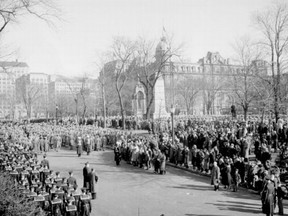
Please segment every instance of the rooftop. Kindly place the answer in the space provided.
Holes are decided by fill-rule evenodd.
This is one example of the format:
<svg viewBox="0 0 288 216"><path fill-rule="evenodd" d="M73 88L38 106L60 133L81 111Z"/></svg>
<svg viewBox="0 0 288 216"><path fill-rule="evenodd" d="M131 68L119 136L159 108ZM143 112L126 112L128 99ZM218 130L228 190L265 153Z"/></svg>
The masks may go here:
<svg viewBox="0 0 288 216"><path fill-rule="evenodd" d="M28 67L27 63L23 62L13 61L0 61L0 67L4 68L11 67Z"/></svg>

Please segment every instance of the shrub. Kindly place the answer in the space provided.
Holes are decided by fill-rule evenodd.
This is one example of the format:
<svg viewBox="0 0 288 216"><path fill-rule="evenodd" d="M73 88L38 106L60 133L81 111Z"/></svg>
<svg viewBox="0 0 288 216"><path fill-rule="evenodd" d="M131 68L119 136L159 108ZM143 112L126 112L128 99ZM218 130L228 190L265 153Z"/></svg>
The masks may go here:
<svg viewBox="0 0 288 216"><path fill-rule="evenodd" d="M32 201L29 201L21 192L15 185L13 180L8 173L0 172L0 215L3 216L37 216L44 216L45 214L41 209L37 208L36 204Z"/></svg>

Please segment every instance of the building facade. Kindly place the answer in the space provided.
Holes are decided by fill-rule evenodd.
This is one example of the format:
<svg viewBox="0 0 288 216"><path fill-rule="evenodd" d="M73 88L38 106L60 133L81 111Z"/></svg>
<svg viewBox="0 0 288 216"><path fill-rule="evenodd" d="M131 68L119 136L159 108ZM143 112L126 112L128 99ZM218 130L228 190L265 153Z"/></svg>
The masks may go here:
<svg viewBox="0 0 288 216"><path fill-rule="evenodd" d="M171 107L175 107L179 114L196 115L213 115L230 114L231 106L235 104L237 99L235 96L235 86L233 83L237 82L244 67L238 64L233 63L228 59L223 58L218 52L207 52L206 56L201 58L196 62L183 61L172 57L168 60L162 68L162 76L157 80L154 91L155 98L153 104L153 117L155 118L167 115L170 111ZM160 61L164 58L163 55L169 55L173 56L169 51L169 47L166 42L166 38L162 37L156 48L155 57L155 62ZM263 76L268 76L269 74L268 66L266 62L261 60L251 62L249 66L249 70L259 73ZM166 109L160 113L156 110L162 110L163 103ZM162 83L164 79L164 90L158 82ZM134 113L139 113L137 109ZM132 104L136 104L134 100Z"/></svg>
<svg viewBox="0 0 288 216"><path fill-rule="evenodd" d="M19 117L38 118L42 118L47 117L48 111L48 91L49 75L42 73L28 73L30 74L23 75L16 80L16 98L17 104L21 105L25 109L19 110Z"/></svg>
<svg viewBox="0 0 288 216"><path fill-rule="evenodd" d="M23 110L22 106L16 102L16 79L17 79L23 75L27 74L29 73L29 69L28 65L24 62L17 62L19 61L11 62L4 61L0 62L0 119L10 118L15 119L13 118L18 118L18 114Z"/></svg>

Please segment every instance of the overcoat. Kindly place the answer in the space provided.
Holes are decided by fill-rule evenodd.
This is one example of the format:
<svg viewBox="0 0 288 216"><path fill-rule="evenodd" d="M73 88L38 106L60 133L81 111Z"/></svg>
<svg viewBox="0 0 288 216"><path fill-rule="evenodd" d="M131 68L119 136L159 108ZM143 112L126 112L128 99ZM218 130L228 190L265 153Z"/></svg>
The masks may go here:
<svg viewBox="0 0 288 216"><path fill-rule="evenodd" d="M217 165L216 168L214 165L211 172L211 185L219 185L220 177L220 169Z"/></svg>
<svg viewBox="0 0 288 216"><path fill-rule="evenodd" d="M94 173L96 172L90 172L88 175L89 185L89 189L91 193L96 193L96 185L98 181L98 176Z"/></svg>

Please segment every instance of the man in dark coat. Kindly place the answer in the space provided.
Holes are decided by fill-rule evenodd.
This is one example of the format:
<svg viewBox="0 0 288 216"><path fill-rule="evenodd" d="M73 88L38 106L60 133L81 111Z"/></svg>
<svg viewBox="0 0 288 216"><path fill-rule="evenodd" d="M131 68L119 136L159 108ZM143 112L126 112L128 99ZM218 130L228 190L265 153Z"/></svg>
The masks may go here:
<svg viewBox="0 0 288 216"><path fill-rule="evenodd" d="M77 153L78 157L80 157L83 151L82 140L81 136L80 138L79 136L77 139L77 147L76 145Z"/></svg>
<svg viewBox="0 0 288 216"><path fill-rule="evenodd" d="M98 177L95 172L93 168L92 168L90 173L88 174L89 184L89 192L91 193L92 197L92 199L96 199L96 190L95 185L96 185L98 181Z"/></svg>
<svg viewBox="0 0 288 216"><path fill-rule="evenodd" d="M121 158L120 147L116 146L118 147L115 147L114 152L114 159L116 163L117 166L121 165L120 164Z"/></svg>
<svg viewBox="0 0 288 216"><path fill-rule="evenodd" d="M83 187L88 188L89 188L89 179L88 174L90 173L89 162L87 162L86 161L85 166L83 169Z"/></svg>

